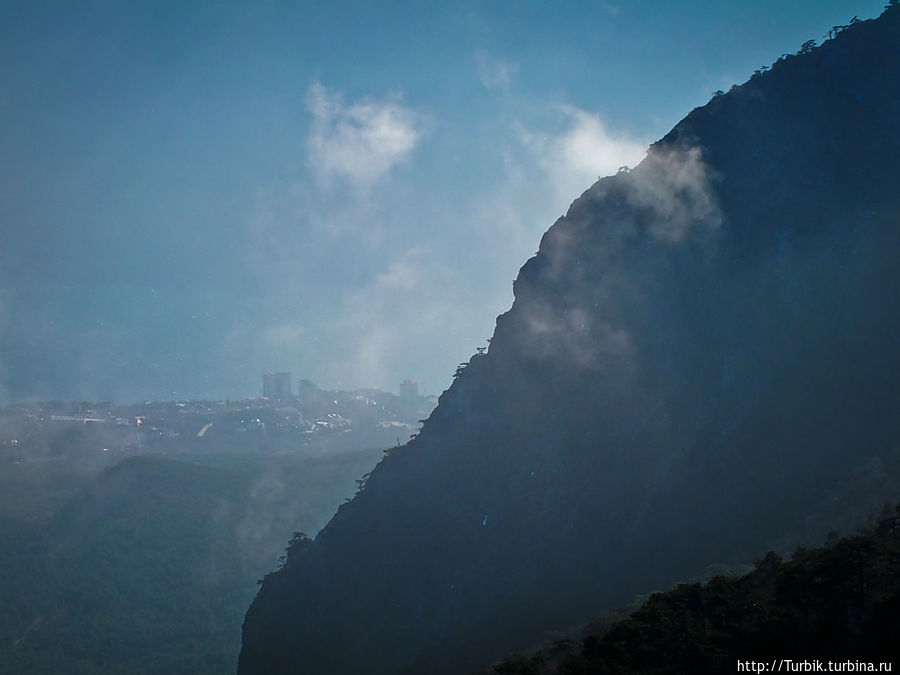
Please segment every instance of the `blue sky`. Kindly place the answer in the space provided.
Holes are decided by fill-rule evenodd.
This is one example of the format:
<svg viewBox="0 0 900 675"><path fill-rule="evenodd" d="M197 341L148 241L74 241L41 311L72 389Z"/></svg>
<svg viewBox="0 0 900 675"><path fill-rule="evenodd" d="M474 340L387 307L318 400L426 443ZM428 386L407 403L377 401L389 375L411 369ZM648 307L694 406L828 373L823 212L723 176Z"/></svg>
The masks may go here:
<svg viewBox="0 0 900 675"><path fill-rule="evenodd" d="M374 386L392 390L407 376L435 394L447 387L456 366L490 338L496 316L512 304L512 281L547 229L597 177L639 162L647 146L711 96L838 24L879 15L883 0L794 0L786 2L611 2L0 2L0 403L28 399L103 399L238 398L259 394L263 370L286 370L331 389Z"/></svg>

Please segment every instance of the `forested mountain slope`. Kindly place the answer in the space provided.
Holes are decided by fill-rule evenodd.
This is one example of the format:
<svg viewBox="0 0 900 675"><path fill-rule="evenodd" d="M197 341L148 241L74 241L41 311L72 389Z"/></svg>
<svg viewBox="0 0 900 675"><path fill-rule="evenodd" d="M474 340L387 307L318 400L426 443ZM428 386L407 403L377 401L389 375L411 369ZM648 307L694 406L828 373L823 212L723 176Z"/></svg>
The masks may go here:
<svg viewBox="0 0 900 675"><path fill-rule="evenodd" d="M710 563L745 563L769 548L783 549L852 526L900 493L900 270L896 264L900 250L900 7L892 6L877 20L856 23L816 49L806 48L690 114L654 147L639 167L596 182L543 237L538 253L520 269L512 309L499 317L489 351L471 358L414 440L381 461L356 499L342 507L316 540L295 542L284 568L267 577L245 619L239 673L461 673L532 643L550 628L583 622L603 608L695 575Z"/></svg>
<svg viewBox="0 0 900 675"><path fill-rule="evenodd" d="M490 668L490 675L549 675L724 673L741 672L761 672L762 663L782 672L815 672L816 664L828 672L828 661L845 672L865 672L870 663L874 672L895 660L900 648L895 642L900 624L900 507L883 511L877 522L852 536L836 539L817 549L799 548L788 561L771 552L755 562L753 571L740 577L715 576L706 583L685 583L666 593L654 593L635 613L611 624L602 619L586 627L581 640L563 639L530 655L515 654Z"/></svg>

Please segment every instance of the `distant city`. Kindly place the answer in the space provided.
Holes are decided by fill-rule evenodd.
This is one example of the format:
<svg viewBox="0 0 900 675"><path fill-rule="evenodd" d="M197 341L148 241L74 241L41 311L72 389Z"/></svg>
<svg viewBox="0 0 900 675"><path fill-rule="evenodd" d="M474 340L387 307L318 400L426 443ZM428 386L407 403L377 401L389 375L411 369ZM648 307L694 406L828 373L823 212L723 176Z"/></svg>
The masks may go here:
<svg viewBox="0 0 900 675"><path fill-rule="evenodd" d="M346 451L404 444L437 405L437 396L419 396L417 383L407 378L399 384L398 395L371 388L348 391L325 391L309 380L301 379L294 388L290 372L269 372L262 375L262 397L241 400L145 402L120 406L111 402L39 402L14 404L0 409L0 461L43 461L64 455L193 453L233 446L235 450L278 451L294 448L314 447L324 451Z"/></svg>
<svg viewBox="0 0 900 675"><path fill-rule="evenodd" d="M272 372L263 374L263 398L274 400L289 400L294 398L290 372ZM407 378L402 381L399 386L399 399L408 403L416 401L419 397L417 383ZM317 388L309 380L300 380L297 396L303 396L305 389L308 393L310 387ZM379 391L377 390L363 390L367 391Z"/></svg>

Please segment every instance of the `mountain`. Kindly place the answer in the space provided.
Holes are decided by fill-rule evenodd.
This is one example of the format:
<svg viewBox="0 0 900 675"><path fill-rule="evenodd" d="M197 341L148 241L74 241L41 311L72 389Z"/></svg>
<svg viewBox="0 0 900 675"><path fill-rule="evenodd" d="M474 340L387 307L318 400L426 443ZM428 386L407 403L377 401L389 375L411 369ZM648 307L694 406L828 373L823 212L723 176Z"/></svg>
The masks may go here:
<svg viewBox="0 0 900 675"><path fill-rule="evenodd" d="M848 652L857 655L876 672L897 655L896 633L900 620L900 507L883 512L877 523L852 536L839 539L817 549L798 549L788 562L771 552L755 563L753 571L740 577L715 576L707 583L682 584L670 592L653 594L635 613L610 625L604 619L587 627L581 640L563 639L531 655L515 655L485 671L484 675L586 675L600 673L660 674L741 672L735 665L742 663L744 672L761 672L760 665L775 663L783 672L815 672L819 663L822 671L828 671L827 660L840 663L844 672L865 672L867 667L845 665Z"/></svg>
<svg viewBox="0 0 900 675"><path fill-rule="evenodd" d="M416 438L388 455L371 474L363 489L314 539L293 542L284 568L267 576L245 618L239 673L378 674L463 673L537 641L547 630L583 622L602 609L699 573L711 563L743 564L769 548L780 550L853 526L900 494L900 311L900 226L900 77L900 6L892 4L879 19L854 23L816 49L808 45L692 112L651 149L641 165L598 181L542 237L539 251L517 275L513 308L499 317L489 350L465 363Z"/></svg>

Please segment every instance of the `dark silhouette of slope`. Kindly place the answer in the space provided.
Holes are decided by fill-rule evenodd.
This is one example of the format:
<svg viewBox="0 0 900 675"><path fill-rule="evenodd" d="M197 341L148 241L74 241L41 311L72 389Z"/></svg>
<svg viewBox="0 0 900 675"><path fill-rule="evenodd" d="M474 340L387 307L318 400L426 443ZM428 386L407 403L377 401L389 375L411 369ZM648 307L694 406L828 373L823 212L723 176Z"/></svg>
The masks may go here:
<svg viewBox="0 0 900 675"><path fill-rule="evenodd" d="M314 542L296 542L283 569L267 577L245 618L239 673L459 673L534 642L549 628L582 622L602 608L694 575L711 563L743 563L767 548L782 548L850 526L900 493L900 383L899 313L900 179L895 163L900 153L900 7L891 7L877 20L857 23L816 49L781 60L768 71L689 114L636 168L595 183L543 237L538 254L521 268L512 309L500 317L489 350L463 366L416 439L384 458L353 502L342 507Z"/></svg>
<svg viewBox="0 0 900 675"><path fill-rule="evenodd" d="M707 584L682 584L669 592L653 594L640 609L604 630L587 627L581 640L562 640L529 656L513 655L484 672L493 675L578 675L624 673L735 673L741 661L745 672L760 672L760 664L773 664L783 672L804 672L801 662L822 664L822 670L828 670L827 661L873 663L876 671L881 663L892 663L900 651L896 641L900 618L900 508L883 513L875 526L816 549L798 549L788 562L771 552L756 562L754 571L741 577L714 576Z"/></svg>

